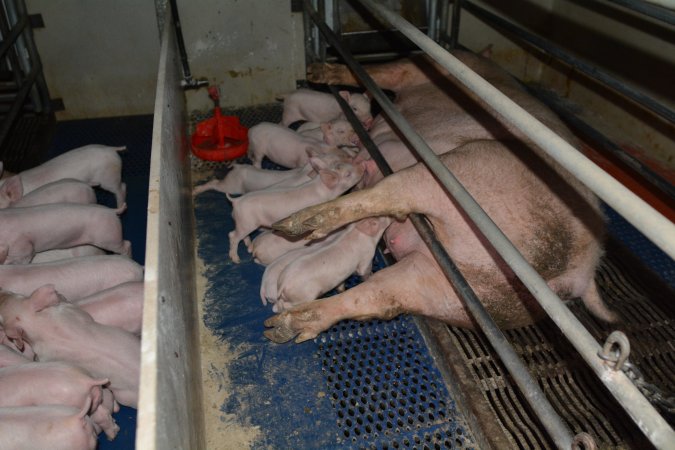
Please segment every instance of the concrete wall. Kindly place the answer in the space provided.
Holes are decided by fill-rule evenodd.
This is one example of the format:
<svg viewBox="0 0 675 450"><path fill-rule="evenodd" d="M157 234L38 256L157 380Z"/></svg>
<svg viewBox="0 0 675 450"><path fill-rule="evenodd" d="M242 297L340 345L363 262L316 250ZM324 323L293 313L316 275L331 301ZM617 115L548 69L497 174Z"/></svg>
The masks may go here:
<svg viewBox="0 0 675 450"><path fill-rule="evenodd" d="M221 106L247 106L274 102L277 95L296 89L296 79L302 79L305 75L302 13L291 13L291 0L201 1L179 1L179 11L193 78L207 78L210 84L221 86ZM188 110L204 110L213 107L205 89L186 92Z"/></svg>
<svg viewBox="0 0 675 450"><path fill-rule="evenodd" d="M28 13L42 14L46 27L34 31L51 97L63 99L66 110L56 113L59 120L143 114L153 113L159 48L159 39L156 8L163 8L167 2L127 0L78 0L65 2L49 0L26 0ZM277 94L295 89L295 79L304 78L304 58L302 14L291 14L291 0L177 0L191 71L194 78L206 78L210 83L222 86L221 106L245 106L273 102ZM188 109L206 110L213 107L205 89L187 92Z"/></svg>
<svg viewBox="0 0 675 450"><path fill-rule="evenodd" d="M63 2L47 0L25 0L29 14L42 14L46 27L34 30L35 39L44 68L44 72L51 98L62 98L66 109L57 113L57 119L71 119L143 114L153 113L154 99L159 53L159 42L154 3L131 0L85 0Z"/></svg>

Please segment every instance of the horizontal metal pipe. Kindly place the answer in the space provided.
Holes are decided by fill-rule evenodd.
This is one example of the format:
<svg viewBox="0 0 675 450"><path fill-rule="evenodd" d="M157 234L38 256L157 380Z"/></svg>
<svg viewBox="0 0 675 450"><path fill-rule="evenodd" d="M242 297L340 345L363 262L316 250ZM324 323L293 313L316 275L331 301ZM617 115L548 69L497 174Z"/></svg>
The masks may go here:
<svg viewBox="0 0 675 450"><path fill-rule="evenodd" d="M608 1L637 12L672 25L675 25L675 11L664 8L660 6L643 1L637 0L606 0Z"/></svg>
<svg viewBox="0 0 675 450"><path fill-rule="evenodd" d="M668 9L673 10L675 11L675 0L644 0L648 3L654 4Z"/></svg>
<svg viewBox="0 0 675 450"><path fill-rule="evenodd" d="M393 123L417 151L418 155L491 243L577 350L652 443L658 448L666 448L675 441L675 432L624 374L611 369L597 357L600 346L578 320L547 285L545 281L530 265L501 231L396 109L379 87L362 79L366 71L350 66L365 85ZM611 178L561 138L543 125L518 105L484 80L405 20L371 0L360 0L376 16L396 27L465 85L522 130L540 146L572 172L592 188L605 192L607 187L590 178L594 176L613 181L621 191L632 196L631 205L637 199L640 203L645 204L622 185ZM671 227L663 227L668 238L674 238L673 225L650 207L653 212ZM576 165L581 165L592 170L571 170ZM675 245L675 239L671 239L670 245ZM607 202L613 206L617 201Z"/></svg>
<svg viewBox="0 0 675 450"><path fill-rule="evenodd" d="M599 144L606 150L615 156L670 198L675 200L675 187L667 180L662 177L640 161L632 156L600 132L585 122L559 102L555 101L552 95L537 90L527 89L530 93L538 98L545 103L555 112L575 129Z"/></svg>
<svg viewBox="0 0 675 450"><path fill-rule="evenodd" d="M662 117L670 122L675 124L675 111L637 90L626 85L621 81L598 68L568 54L548 41L542 38L522 29L498 16L466 0L457 0L462 2L463 8L477 17L492 25L495 25L513 34L553 56L590 77L601 82L612 89Z"/></svg>

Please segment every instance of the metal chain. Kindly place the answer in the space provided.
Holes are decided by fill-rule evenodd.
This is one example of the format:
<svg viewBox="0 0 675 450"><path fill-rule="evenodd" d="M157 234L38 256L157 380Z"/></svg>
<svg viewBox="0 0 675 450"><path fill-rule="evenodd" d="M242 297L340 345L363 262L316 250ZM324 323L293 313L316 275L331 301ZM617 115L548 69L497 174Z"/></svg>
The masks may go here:
<svg viewBox="0 0 675 450"><path fill-rule="evenodd" d="M626 360L623 365L622 370L625 374L636 386L640 391L648 400L648 401L667 413L675 416L675 395L667 395L657 386L646 381L645 380L643 375L637 366Z"/></svg>

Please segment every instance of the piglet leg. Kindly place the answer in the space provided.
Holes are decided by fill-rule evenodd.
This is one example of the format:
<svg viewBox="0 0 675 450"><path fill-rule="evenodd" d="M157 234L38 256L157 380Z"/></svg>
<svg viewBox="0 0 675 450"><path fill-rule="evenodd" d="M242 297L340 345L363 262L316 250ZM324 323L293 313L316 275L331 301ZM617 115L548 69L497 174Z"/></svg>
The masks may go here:
<svg viewBox="0 0 675 450"><path fill-rule="evenodd" d="M389 320L402 313L410 313L434 317L449 323L470 326L471 320L449 283L439 283L438 279L443 277L434 263L426 256L421 253L413 252L395 264L372 275L367 282L362 283L340 294L303 304L274 316L265 321L265 326L269 328L264 333L267 338L278 343L287 342L295 337L298 343L314 338L321 332L329 328L341 320L350 319L362 320L377 319Z"/></svg>
<svg viewBox="0 0 675 450"><path fill-rule="evenodd" d="M306 239L318 239L347 224L367 217L384 216L391 216L398 220L403 220L410 212L417 212L415 197L419 198L419 191L415 188L419 185L417 180L413 183L408 180L420 169L414 168L401 171L384 179L371 188L360 190L340 197L334 200L303 209L273 224L272 228L290 236L299 236L311 231ZM396 199L392 201L392 193L396 193ZM408 188L401 189L402 184Z"/></svg>

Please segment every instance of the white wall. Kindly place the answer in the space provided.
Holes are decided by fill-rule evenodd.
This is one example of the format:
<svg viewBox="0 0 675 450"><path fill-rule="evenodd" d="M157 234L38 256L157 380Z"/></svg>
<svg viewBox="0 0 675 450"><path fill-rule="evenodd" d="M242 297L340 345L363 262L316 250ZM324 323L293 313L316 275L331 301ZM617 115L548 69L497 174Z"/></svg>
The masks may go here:
<svg viewBox="0 0 675 450"><path fill-rule="evenodd" d="M221 87L221 106L248 106L274 102L277 95L296 89L296 80L305 77L302 13L291 14L291 0L261 0L193 1L179 0L178 5L191 71L194 78L206 77L210 83ZM186 92L189 110L202 110L212 108L213 104L204 89Z"/></svg>
<svg viewBox="0 0 675 450"><path fill-rule="evenodd" d="M77 0L65 1L43 0L26 0L28 13L42 14L46 27L34 31L51 98L63 98L66 110L56 114L59 120L153 113L159 51L159 36L154 2L134 0ZM194 78L206 78L210 83L222 86L221 106L247 106L275 101L275 95L295 89L295 79L304 78L304 56L302 14L291 14L291 0L177 0L191 71ZM205 89L187 92L188 109L206 110L213 107Z"/></svg>
<svg viewBox="0 0 675 450"><path fill-rule="evenodd" d="M153 112L159 50L159 38L154 4L148 1L126 0L107 1L103 0L58 1L48 0L26 0L28 14L42 14L46 27L34 30L35 39L44 68L44 72L51 98L62 98L67 110L57 113L57 119L71 119L143 114L148 114Z"/></svg>

